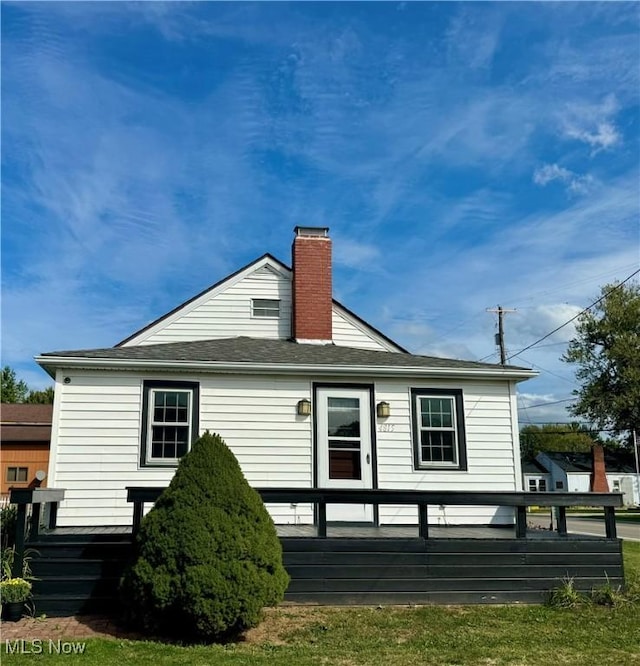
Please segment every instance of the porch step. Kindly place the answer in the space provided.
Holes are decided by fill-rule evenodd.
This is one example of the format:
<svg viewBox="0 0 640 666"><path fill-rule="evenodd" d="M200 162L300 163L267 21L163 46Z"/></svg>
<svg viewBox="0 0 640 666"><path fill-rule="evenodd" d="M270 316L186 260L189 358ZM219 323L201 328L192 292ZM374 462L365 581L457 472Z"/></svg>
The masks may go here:
<svg viewBox="0 0 640 666"><path fill-rule="evenodd" d="M74 576L87 577L97 577L118 578L123 572L125 565L125 558L113 558L114 553L109 553L110 557L103 559L96 559L65 557L41 557L31 561L30 568L35 578L42 579L68 575L71 570Z"/></svg>

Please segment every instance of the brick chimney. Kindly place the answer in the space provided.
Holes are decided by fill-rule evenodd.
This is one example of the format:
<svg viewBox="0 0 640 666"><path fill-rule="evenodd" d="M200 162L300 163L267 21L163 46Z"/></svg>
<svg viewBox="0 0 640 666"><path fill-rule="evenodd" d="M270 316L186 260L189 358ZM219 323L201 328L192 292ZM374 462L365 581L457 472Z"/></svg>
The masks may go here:
<svg viewBox="0 0 640 666"><path fill-rule="evenodd" d="M294 230L295 236L292 248L293 290L292 336L298 343L332 343L332 290L331 241L326 227L303 227L297 226Z"/></svg>
<svg viewBox="0 0 640 666"><path fill-rule="evenodd" d="M598 445L594 445L592 448L592 469L590 481L590 488L591 492L609 492L609 488L606 473L604 457L604 450L602 446Z"/></svg>

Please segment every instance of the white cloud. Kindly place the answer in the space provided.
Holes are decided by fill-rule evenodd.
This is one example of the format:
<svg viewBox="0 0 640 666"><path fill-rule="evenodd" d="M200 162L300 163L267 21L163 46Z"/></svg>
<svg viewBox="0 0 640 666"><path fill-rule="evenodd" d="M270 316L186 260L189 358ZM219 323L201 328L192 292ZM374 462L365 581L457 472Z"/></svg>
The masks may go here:
<svg viewBox="0 0 640 666"><path fill-rule="evenodd" d="M569 396L570 390L562 394L548 393L544 394L525 392L518 392L518 401L519 421L521 426L529 424L556 423L561 423L573 420L574 418L568 411L567 407L572 404L573 398L566 400Z"/></svg>
<svg viewBox="0 0 640 666"><path fill-rule="evenodd" d="M608 149L618 144L621 138L620 134L614 125L610 122L606 121L598 122L596 129L592 131L584 128L568 125L565 130L567 136L584 142L596 149Z"/></svg>
<svg viewBox="0 0 640 666"><path fill-rule="evenodd" d="M380 255L378 248L372 245L344 237L337 234L333 234L333 259L336 264L370 272L377 271L377 262Z"/></svg>
<svg viewBox="0 0 640 666"><path fill-rule="evenodd" d="M544 186L554 181L559 181L567 186L568 191L574 194L586 194L595 183L595 179L589 174L584 175L580 175L559 165L555 164L546 164L536 169L533 175L533 182L539 185Z"/></svg>
<svg viewBox="0 0 640 666"><path fill-rule="evenodd" d="M501 26L500 18L485 6L479 11L474 7L460 5L459 10L453 18L446 33L449 59L454 63L473 69L488 69L499 46Z"/></svg>
<svg viewBox="0 0 640 666"><path fill-rule="evenodd" d="M587 144L592 148L592 155L596 154L601 151L613 148L621 142L622 136L615 124L613 118L620 108L615 96L610 94L600 103L582 102L578 103L574 102L567 104L560 117L561 129L564 136Z"/></svg>

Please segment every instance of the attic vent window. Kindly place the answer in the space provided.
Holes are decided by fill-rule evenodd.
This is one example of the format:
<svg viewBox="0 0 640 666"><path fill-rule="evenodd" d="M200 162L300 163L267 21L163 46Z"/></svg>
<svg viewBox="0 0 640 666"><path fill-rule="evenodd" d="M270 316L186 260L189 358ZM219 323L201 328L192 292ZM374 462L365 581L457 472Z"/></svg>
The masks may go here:
<svg viewBox="0 0 640 666"><path fill-rule="evenodd" d="M280 315L280 301L272 299L252 299L252 315L255 317L278 318Z"/></svg>

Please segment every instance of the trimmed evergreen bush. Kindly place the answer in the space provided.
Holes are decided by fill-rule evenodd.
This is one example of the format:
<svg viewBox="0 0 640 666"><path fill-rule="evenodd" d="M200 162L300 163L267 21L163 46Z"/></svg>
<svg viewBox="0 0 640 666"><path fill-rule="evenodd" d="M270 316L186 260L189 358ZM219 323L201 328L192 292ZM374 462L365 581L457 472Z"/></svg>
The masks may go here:
<svg viewBox="0 0 640 666"><path fill-rule="evenodd" d="M258 493L249 486L235 457L220 437L207 431L181 460L171 483L142 522L135 544L135 556L122 581L121 591L129 621L146 631L167 634L186 640L207 641L227 639L258 623L263 607L275 605L282 600L290 578L282 565L282 549L273 522Z"/></svg>

